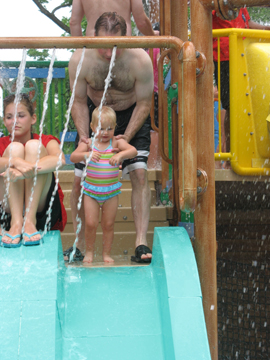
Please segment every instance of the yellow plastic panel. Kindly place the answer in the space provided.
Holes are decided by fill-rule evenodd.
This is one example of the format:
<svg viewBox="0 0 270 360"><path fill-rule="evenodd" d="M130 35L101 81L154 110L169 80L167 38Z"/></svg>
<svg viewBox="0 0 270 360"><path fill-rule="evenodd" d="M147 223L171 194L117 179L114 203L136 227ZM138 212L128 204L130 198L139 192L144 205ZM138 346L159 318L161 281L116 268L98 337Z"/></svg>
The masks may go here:
<svg viewBox="0 0 270 360"><path fill-rule="evenodd" d="M270 157L270 133L269 133L266 119L269 114L270 94L270 43L256 43L250 43L246 49L246 58L247 62L252 106L252 110L257 148L257 158L252 161L254 167L262 167L264 166L269 167L268 161L263 161Z"/></svg>

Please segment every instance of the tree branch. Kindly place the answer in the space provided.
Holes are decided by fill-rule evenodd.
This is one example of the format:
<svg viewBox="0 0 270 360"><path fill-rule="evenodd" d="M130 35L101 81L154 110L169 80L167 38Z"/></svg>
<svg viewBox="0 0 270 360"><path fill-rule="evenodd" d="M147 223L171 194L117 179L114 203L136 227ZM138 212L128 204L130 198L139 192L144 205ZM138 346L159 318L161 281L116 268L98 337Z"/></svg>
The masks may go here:
<svg viewBox="0 0 270 360"><path fill-rule="evenodd" d="M52 14L55 14L56 11L62 8L69 7L71 6L68 4L63 4L58 6L52 11Z"/></svg>
<svg viewBox="0 0 270 360"><path fill-rule="evenodd" d="M52 13L51 13L45 8L44 8L38 0L32 0L37 6L41 12L42 13L50 19L62 29L66 32L70 34L70 28L67 26Z"/></svg>

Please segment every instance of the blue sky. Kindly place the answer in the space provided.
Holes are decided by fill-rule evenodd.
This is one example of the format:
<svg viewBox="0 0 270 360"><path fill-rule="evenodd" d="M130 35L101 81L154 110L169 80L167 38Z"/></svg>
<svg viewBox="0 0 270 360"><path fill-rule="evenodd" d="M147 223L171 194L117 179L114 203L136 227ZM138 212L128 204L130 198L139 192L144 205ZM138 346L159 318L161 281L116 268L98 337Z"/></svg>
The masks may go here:
<svg viewBox="0 0 270 360"><path fill-rule="evenodd" d="M0 33L0 37L26 37L37 36L46 37L61 36L64 31L44 15L40 12L38 8L32 0L1 0L1 10ZM0 61L14 60L18 61L21 60L22 54L22 50L0 50ZM57 60L69 60L71 53L65 50L57 50ZM70 16L69 9L56 12L56 15L61 19L62 16ZM61 2L58 0L53 0L54 7L58 5Z"/></svg>

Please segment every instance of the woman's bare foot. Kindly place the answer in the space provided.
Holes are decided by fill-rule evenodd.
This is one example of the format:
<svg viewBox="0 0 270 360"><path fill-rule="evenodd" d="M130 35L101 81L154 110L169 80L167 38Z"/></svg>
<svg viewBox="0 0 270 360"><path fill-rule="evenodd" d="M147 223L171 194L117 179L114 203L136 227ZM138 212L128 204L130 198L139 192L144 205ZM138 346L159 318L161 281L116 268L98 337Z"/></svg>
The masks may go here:
<svg viewBox="0 0 270 360"><path fill-rule="evenodd" d="M21 237L22 223L15 223L17 224L13 224L8 232L5 233L5 235L2 236L2 242L5 243L10 244L10 243L14 244L18 244L21 240ZM13 239L10 237L6 235L7 234L8 234L13 237Z"/></svg>
<svg viewBox="0 0 270 360"><path fill-rule="evenodd" d="M103 261L109 263L113 263L114 261L115 260L111 258L109 254L105 253L103 253L102 257L103 255Z"/></svg>
<svg viewBox="0 0 270 360"><path fill-rule="evenodd" d="M37 228L36 227L32 222L28 221L25 222L24 233L25 233L29 235L33 234L37 232ZM41 237L40 233L33 235L29 237L30 236L24 236L24 238L23 240L27 242L36 241L37 241L41 239Z"/></svg>
<svg viewBox="0 0 270 360"><path fill-rule="evenodd" d="M86 251L85 256L83 260L83 263L92 263L93 261L93 252L91 251Z"/></svg>

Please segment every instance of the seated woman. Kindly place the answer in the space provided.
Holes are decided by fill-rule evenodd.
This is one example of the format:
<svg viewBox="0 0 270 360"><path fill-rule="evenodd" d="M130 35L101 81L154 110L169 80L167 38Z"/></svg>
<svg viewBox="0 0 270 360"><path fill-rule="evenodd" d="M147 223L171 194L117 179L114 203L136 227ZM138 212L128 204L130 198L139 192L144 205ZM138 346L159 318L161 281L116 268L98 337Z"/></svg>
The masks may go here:
<svg viewBox="0 0 270 360"><path fill-rule="evenodd" d="M42 135L42 141L39 159L37 166L37 175L32 202L30 200L35 174L35 167L38 156L39 148L39 135L31 132L31 128L36 122L36 118L33 105L27 94L20 94L16 117L15 114L15 96L11 95L4 99L4 124L10 135L14 126L14 140L11 144L11 135L0 138L0 202L1 200L0 214L2 233L1 246L8 247L17 247L21 245L21 239L24 245L38 245L41 241L41 234L38 230L44 230L47 216L46 214L55 184L54 171L61 155L61 166L65 165L65 158L59 147L59 140L53 136L49 135ZM63 193L59 185L56 193L51 211L51 229L63 231L67 220L67 216L63 203ZM5 198L6 185L9 180L9 192ZM24 231L22 235L22 228L25 220ZM26 211L30 203L30 207L28 212Z"/></svg>

